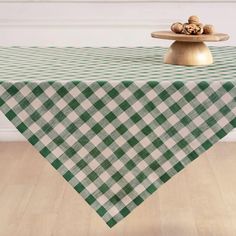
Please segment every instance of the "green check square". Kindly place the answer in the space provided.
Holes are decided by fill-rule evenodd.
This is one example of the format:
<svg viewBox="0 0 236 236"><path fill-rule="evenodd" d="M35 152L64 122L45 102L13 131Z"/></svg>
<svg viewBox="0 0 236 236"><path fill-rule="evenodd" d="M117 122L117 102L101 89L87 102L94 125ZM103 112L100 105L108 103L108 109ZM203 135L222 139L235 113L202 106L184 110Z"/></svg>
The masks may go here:
<svg viewBox="0 0 236 236"><path fill-rule="evenodd" d="M160 177L161 181L165 182L163 183L167 182L170 178L170 176L166 173L164 174Z"/></svg>
<svg viewBox="0 0 236 236"><path fill-rule="evenodd" d="M178 162L178 163L174 165L174 169L178 172L181 171L184 167L182 163L180 162Z"/></svg>
<svg viewBox="0 0 236 236"><path fill-rule="evenodd" d="M57 159L52 162L52 166L56 169L60 168L63 164L59 159Z"/></svg>
<svg viewBox="0 0 236 236"><path fill-rule="evenodd" d="M135 145L139 143L139 142L136 137L134 137L130 138L127 142L131 145L130 146L134 147Z"/></svg>
<svg viewBox="0 0 236 236"><path fill-rule="evenodd" d="M50 153L51 155L51 151L46 147L45 147L39 152L45 157L47 157Z"/></svg>
<svg viewBox="0 0 236 236"><path fill-rule="evenodd" d="M136 99L138 99L142 98L145 94L141 89L139 89L133 93L135 94L134 95Z"/></svg>
<svg viewBox="0 0 236 236"><path fill-rule="evenodd" d="M80 106L80 103L76 100L78 99L72 99L68 104L70 108L74 110Z"/></svg>
<svg viewBox="0 0 236 236"><path fill-rule="evenodd" d="M76 165L77 165L80 170L81 170L87 166L88 164L85 160L81 159Z"/></svg>
<svg viewBox="0 0 236 236"><path fill-rule="evenodd" d="M98 174L95 172L90 172L92 173L88 174L88 178L93 182L98 178Z"/></svg>
<svg viewBox="0 0 236 236"><path fill-rule="evenodd" d="M135 113L134 115L129 118L134 122L132 123L138 123L142 118L139 114Z"/></svg>
<svg viewBox="0 0 236 236"><path fill-rule="evenodd" d="M232 90L234 87L235 89L235 84L234 84L231 82L228 81L222 85L224 89L228 92Z"/></svg>
<svg viewBox="0 0 236 236"><path fill-rule="evenodd" d="M143 150L138 153L138 154L141 158L145 160L150 154L147 149L143 149Z"/></svg>
<svg viewBox="0 0 236 236"><path fill-rule="evenodd" d="M129 160L125 165L128 170L132 170L136 165L134 161L133 160Z"/></svg>
<svg viewBox="0 0 236 236"><path fill-rule="evenodd" d="M159 114L161 115L157 116L155 120L161 125L165 122L166 122L167 118L162 114Z"/></svg>
<svg viewBox="0 0 236 236"><path fill-rule="evenodd" d="M128 194L132 192L133 190L133 189L132 185L128 183L123 189L123 192L124 190L126 194Z"/></svg>
<svg viewBox="0 0 236 236"><path fill-rule="evenodd" d="M94 93L92 89L89 87L88 87L82 92L86 98L88 98Z"/></svg>
<svg viewBox="0 0 236 236"><path fill-rule="evenodd" d="M108 136L103 140L104 144L107 144L105 145L110 146L114 141L112 137L111 136Z"/></svg>
<svg viewBox="0 0 236 236"><path fill-rule="evenodd" d="M128 131L127 127L124 125L122 124L116 128L116 132L117 130L121 135Z"/></svg>
<svg viewBox="0 0 236 236"><path fill-rule="evenodd" d="M115 154L117 158L121 158L125 153L123 149L122 148L118 148L114 153Z"/></svg>
<svg viewBox="0 0 236 236"><path fill-rule="evenodd" d="M101 168L102 166L104 170L106 170L113 165L112 164L109 160L104 160L101 164Z"/></svg>
<svg viewBox="0 0 236 236"><path fill-rule="evenodd" d="M7 91L11 96L13 96L19 92L18 88L13 85L12 86L11 85L9 89L7 89Z"/></svg>
<svg viewBox="0 0 236 236"><path fill-rule="evenodd" d="M115 89L111 89L108 93L108 94L112 99L116 98L119 94L119 92Z"/></svg>
<svg viewBox="0 0 236 236"><path fill-rule="evenodd" d="M156 104L155 106L153 102L149 102L145 105L145 109L149 112L150 112L156 109Z"/></svg>
<svg viewBox="0 0 236 236"><path fill-rule="evenodd" d="M0 98L0 107L4 104L5 104L4 100Z"/></svg>
<svg viewBox="0 0 236 236"><path fill-rule="evenodd" d="M90 114L86 111L82 114L81 114L80 118L85 122L86 122L91 118Z"/></svg>
<svg viewBox="0 0 236 236"><path fill-rule="evenodd" d="M68 94L68 92L66 88L65 87L61 87L61 88L57 90L57 94L61 97L63 97Z"/></svg>
<svg viewBox="0 0 236 236"><path fill-rule="evenodd" d="M103 127L101 125L97 123L98 124L95 124L92 128L93 132L97 134L102 130L103 130Z"/></svg>
<svg viewBox="0 0 236 236"><path fill-rule="evenodd" d="M55 115L55 118L60 122L62 122L66 117L66 115L61 111L59 112Z"/></svg>
<svg viewBox="0 0 236 236"><path fill-rule="evenodd" d="M48 123L47 122L44 126L43 124L42 130L47 134L51 132L53 130L53 126Z"/></svg>
<svg viewBox="0 0 236 236"><path fill-rule="evenodd" d="M96 197L95 199L92 195L90 195L84 200L88 201L86 202L91 205L92 204L96 201Z"/></svg>
<svg viewBox="0 0 236 236"><path fill-rule="evenodd" d="M103 194L107 192L109 190L109 186L108 188L107 184L103 183L105 184L102 184L101 188L100 186L99 189Z"/></svg>
<svg viewBox="0 0 236 236"><path fill-rule="evenodd" d="M111 203L115 205L115 204L121 200L116 194L114 196L109 199Z"/></svg>
<svg viewBox="0 0 236 236"><path fill-rule="evenodd" d="M123 215L121 216L125 216L123 217L127 216L130 212L130 210L126 207L125 207L119 212Z"/></svg>
<svg viewBox="0 0 236 236"><path fill-rule="evenodd" d="M98 148L94 147L96 148L93 148L90 152L90 153L94 158L100 155L101 153Z"/></svg>
<svg viewBox="0 0 236 236"><path fill-rule="evenodd" d="M122 178L122 175L118 172L116 172L113 176L112 174L112 178L117 182Z"/></svg>
<svg viewBox="0 0 236 236"><path fill-rule="evenodd" d="M56 137L53 141L55 143L59 146L64 143L64 139L60 136Z"/></svg>
<svg viewBox="0 0 236 236"><path fill-rule="evenodd" d="M20 105L22 109L24 109L30 105L30 102L25 98L24 98L20 101L19 105Z"/></svg>
<svg viewBox="0 0 236 236"><path fill-rule="evenodd" d="M39 142L39 138L35 135L31 135L33 136L29 137L28 141L33 145L34 145Z"/></svg>
<svg viewBox="0 0 236 236"><path fill-rule="evenodd" d="M69 133L72 134L77 131L77 126L73 123L71 124L66 128Z"/></svg>
<svg viewBox="0 0 236 236"><path fill-rule="evenodd" d="M29 128L23 123L21 123L21 124L17 126L17 129L22 133L23 133Z"/></svg>
<svg viewBox="0 0 236 236"><path fill-rule="evenodd" d="M87 145L85 144L89 143L89 140L87 136L83 135L78 141L82 146Z"/></svg>
<svg viewBox="0 0 236 236"><path fill-rule="evenodd" d="M174 114L177 113L180 109L181 111L181 107L176 103L174 104L171 106L170 105L170 109Z"/></svg>
<svg viewBox="0 0 236 236"><path fill-rule="evenodd" d="M72 147L70 147L66 149L65 153L69 158L72 157L76 154L76 150Z"/></svg>
<svg viewBox="0 0 236 236"><path fill-rule="evenodd" d="M190 91L184 95L184 97L187 102L191 102L193 99L194 101L195 95Z"/></svg>
<svg viewBox="0 0 236 236"><path fill-rule="evenodd" d="M69 181L73 178L73 174L69 171L68 171L64 174L64 178L68 181Z"/></svg>
<svg viewBox="0 0 236 236"><path fill-rule="evenodd" d="M153 161L150 165L150 168L154 171L156 171L159 167L160 169L160 166L157 161Z"/></svg>
<svg viewBox="0 0 236 236"><path fill-rule="evenodd" d="M118 106L124 111L125 111L129 108L131 107L130 103L126 101L124 101Z"/></svg>
<svg viewBox="0 0 236 236"><path fill-rule="evenodd" d="M40 86L36 86L32 91L32 92L35 96L36 97L37 97L43 94L44 92L44 91Z"/></svg>
<svg viewBox="0 0 236 236"><path fill-rule="evenodd" d="M50 109L55 105L54 102L50 99L49 99L45 101L43 105L48 109Z"/></svg>
<svg viewBox="0 0 236 236"><path fill-rule="evenodd" d="M181 140L176 144L182 149L184 149L188 144L188 143L185 139L183 139Z"/></svg>
<svg viewBox="0 0 236 236"><path fill-rule="evenodd" d="M101 217L105 215L107 211L102 205L97 211L97 212Z"/></svg>
<svg viewBox="0 0 236 236"><path fill-rule="evenodd" d="M36 111L31 115L31 119L35 122L41 118L41 116L39 112L37 111Z"/></svg>
<svg viewBox="0 0 236 236"><path fill-rule="evenodd" d="M136 178L141 184L147 177L142 171L140 174L136 176Z"/></svg>
<svg viewBox="0 0 236 236"><path fill-rule="evenodd" d="M149 127L151 126L145 126L142 130L142 132L146 135L148 135L154 131Z"/></svg>
<svg viewBox="0 0 236 236"><path fill-rule="evenodd" d="M102 109L105 105L103 101L101 100L99 100L92 105L98 110Z"/></svg>
<svg viewBox="0 0 236 236"><path fill-rule="evenodd" d="M139 196L137 196L133 201L136 205L139 205L145 200L143 199Z"/></svg>
<svg viewBox="0 0 236 236"><path fill-rule="evenodd" d="M116 115L112 112L110 112L104 117L110 122L111 122L116 119Z"/></svg>

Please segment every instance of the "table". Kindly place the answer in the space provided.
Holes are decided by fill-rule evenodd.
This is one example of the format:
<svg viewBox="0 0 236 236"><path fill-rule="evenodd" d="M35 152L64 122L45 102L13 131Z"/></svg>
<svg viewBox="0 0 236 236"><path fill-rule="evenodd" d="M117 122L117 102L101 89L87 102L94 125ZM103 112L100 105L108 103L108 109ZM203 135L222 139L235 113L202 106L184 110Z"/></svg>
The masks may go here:
<svg viewBox="0 0 236 236"><path fill-rule="evenodd" d="M116 48L57 48L53 47L45 48L26 48L16 47L6 48L0 47L0 109L5 115L26 138L42 155L88 203L102 217L109 227L113 227L117 223L124 218L161 186L232 130L236 125L236 47L211 47L216 62L212 65L207 67L185 67L163 64L161 58L166 49L158 47Z"/></svg>

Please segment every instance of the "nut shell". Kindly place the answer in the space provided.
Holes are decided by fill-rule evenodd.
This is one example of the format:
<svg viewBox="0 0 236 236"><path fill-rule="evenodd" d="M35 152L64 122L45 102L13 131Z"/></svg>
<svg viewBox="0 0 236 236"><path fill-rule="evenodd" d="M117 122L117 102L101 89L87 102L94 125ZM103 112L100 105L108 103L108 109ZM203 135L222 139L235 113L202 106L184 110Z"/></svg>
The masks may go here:
<svg viewBox="0 0 236 236"><path fill-rule="evenodd" d="M183 33L187 35L196 35L199 30L199 27L197 25L193 24L185 23L183 26Z"/></svg>
<svg viewBox="0 0 236 236"><path fill-rule="evenodd" d="M188 23L191 24L199 24L200 22L199 17L194 15L192 16L190 16L188 20Z"/></svg>
<svg viewBox="0 0 236 236"><path fill-rule="evenodd" d="M203 34L203 30L204 32L203 27L204 27L203 24L200 23L195 26L197 26L197 30L196 35L200 35Z"/></svg>
<svg viewBox="0 0 236 236"><path fill-rule="evenodd" d="M198 23L197 26L203 28L204 26L204 24L200 23Z"/></svg>
<svg viewBox="0 0 236 236"><path fill-rule="evenodd" d="M215 30L214 26L212 25L205 25L203 28L203 33L206 34L214 34Z"/></svg>
<svg viewBox="0 0 236 236"><path fill-rule="evenodd" d="M177 22L171 25L171 29L174 33L178 33L178 34L182 33L183 29L183 24L179 22Z"/></svg>

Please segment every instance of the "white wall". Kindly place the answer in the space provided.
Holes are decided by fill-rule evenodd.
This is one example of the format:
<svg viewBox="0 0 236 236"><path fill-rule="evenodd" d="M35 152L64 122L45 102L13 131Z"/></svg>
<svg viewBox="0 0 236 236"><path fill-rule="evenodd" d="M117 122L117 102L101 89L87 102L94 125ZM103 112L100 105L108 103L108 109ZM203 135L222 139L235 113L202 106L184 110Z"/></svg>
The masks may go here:
<svg viewBox="0 0 236 236"><path fill-rule="evenodd" d="M218 31L231 33L231 39L227 41L227 45L232 45L236 43L235 22L236 2L216 2L212 3L206 2L150 2L143 0L143 2L87 2L77 3L73 2L69 3L63 2L59 3L47 2L0 3L0 45L57 45L62 46L66 45L75 46L118 46L122 45L129 46L143 45L148 46L160 44L167 45L168 41L152 39L149 33L155 30L168 29L171 22L187 20L188 15L195 14L199 15L204 23L214 23ZM222 45L225 43L221 43L217 45Z"/></svg>
<svg viewBox="0 0 236 236"><path fill-rule="evenodd" d="M229 41L215 44L219 46L224 45L236 45L236 29L235 24L236 0L231 1L211 0L206 1L202 0L191 1L187 0L179 1L175 0L169 1L133 0L128 1L124 0L106 0L102 1L98 0L86 1L77 0L71 1L56 0L46 1L29 1L14 0L4 1L0 0L0 46L7 46L17 45L28 46L116 46L153 46L158 45L167 46L172 42L155 39L150 38L151 31L168 29L172 22L186 20L189 15L195 14L199 15L203 23L213 23L219 32L224 32L229 33L231 37ZM0 140L19 140L23 138L6 119L0 113ZM236 135L232 134L228 138L228 140L236 139Z"/></svg>

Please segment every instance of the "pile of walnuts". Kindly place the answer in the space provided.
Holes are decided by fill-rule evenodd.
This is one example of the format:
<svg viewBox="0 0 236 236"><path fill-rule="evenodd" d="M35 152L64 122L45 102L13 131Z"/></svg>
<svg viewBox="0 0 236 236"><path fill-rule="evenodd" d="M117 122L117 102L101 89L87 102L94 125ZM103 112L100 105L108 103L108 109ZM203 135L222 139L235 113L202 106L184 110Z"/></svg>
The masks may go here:
<svg viewBox="0 0 236 236"><path fill-rule="evenodd" d="M210 34L214 34L215 30L213 25L203 25L200 21L198 16L190 16L188 20L188 23L185 23L183 24L179 22L172 24L171 29L174 32L180 34L193 35Z"/></svg>

